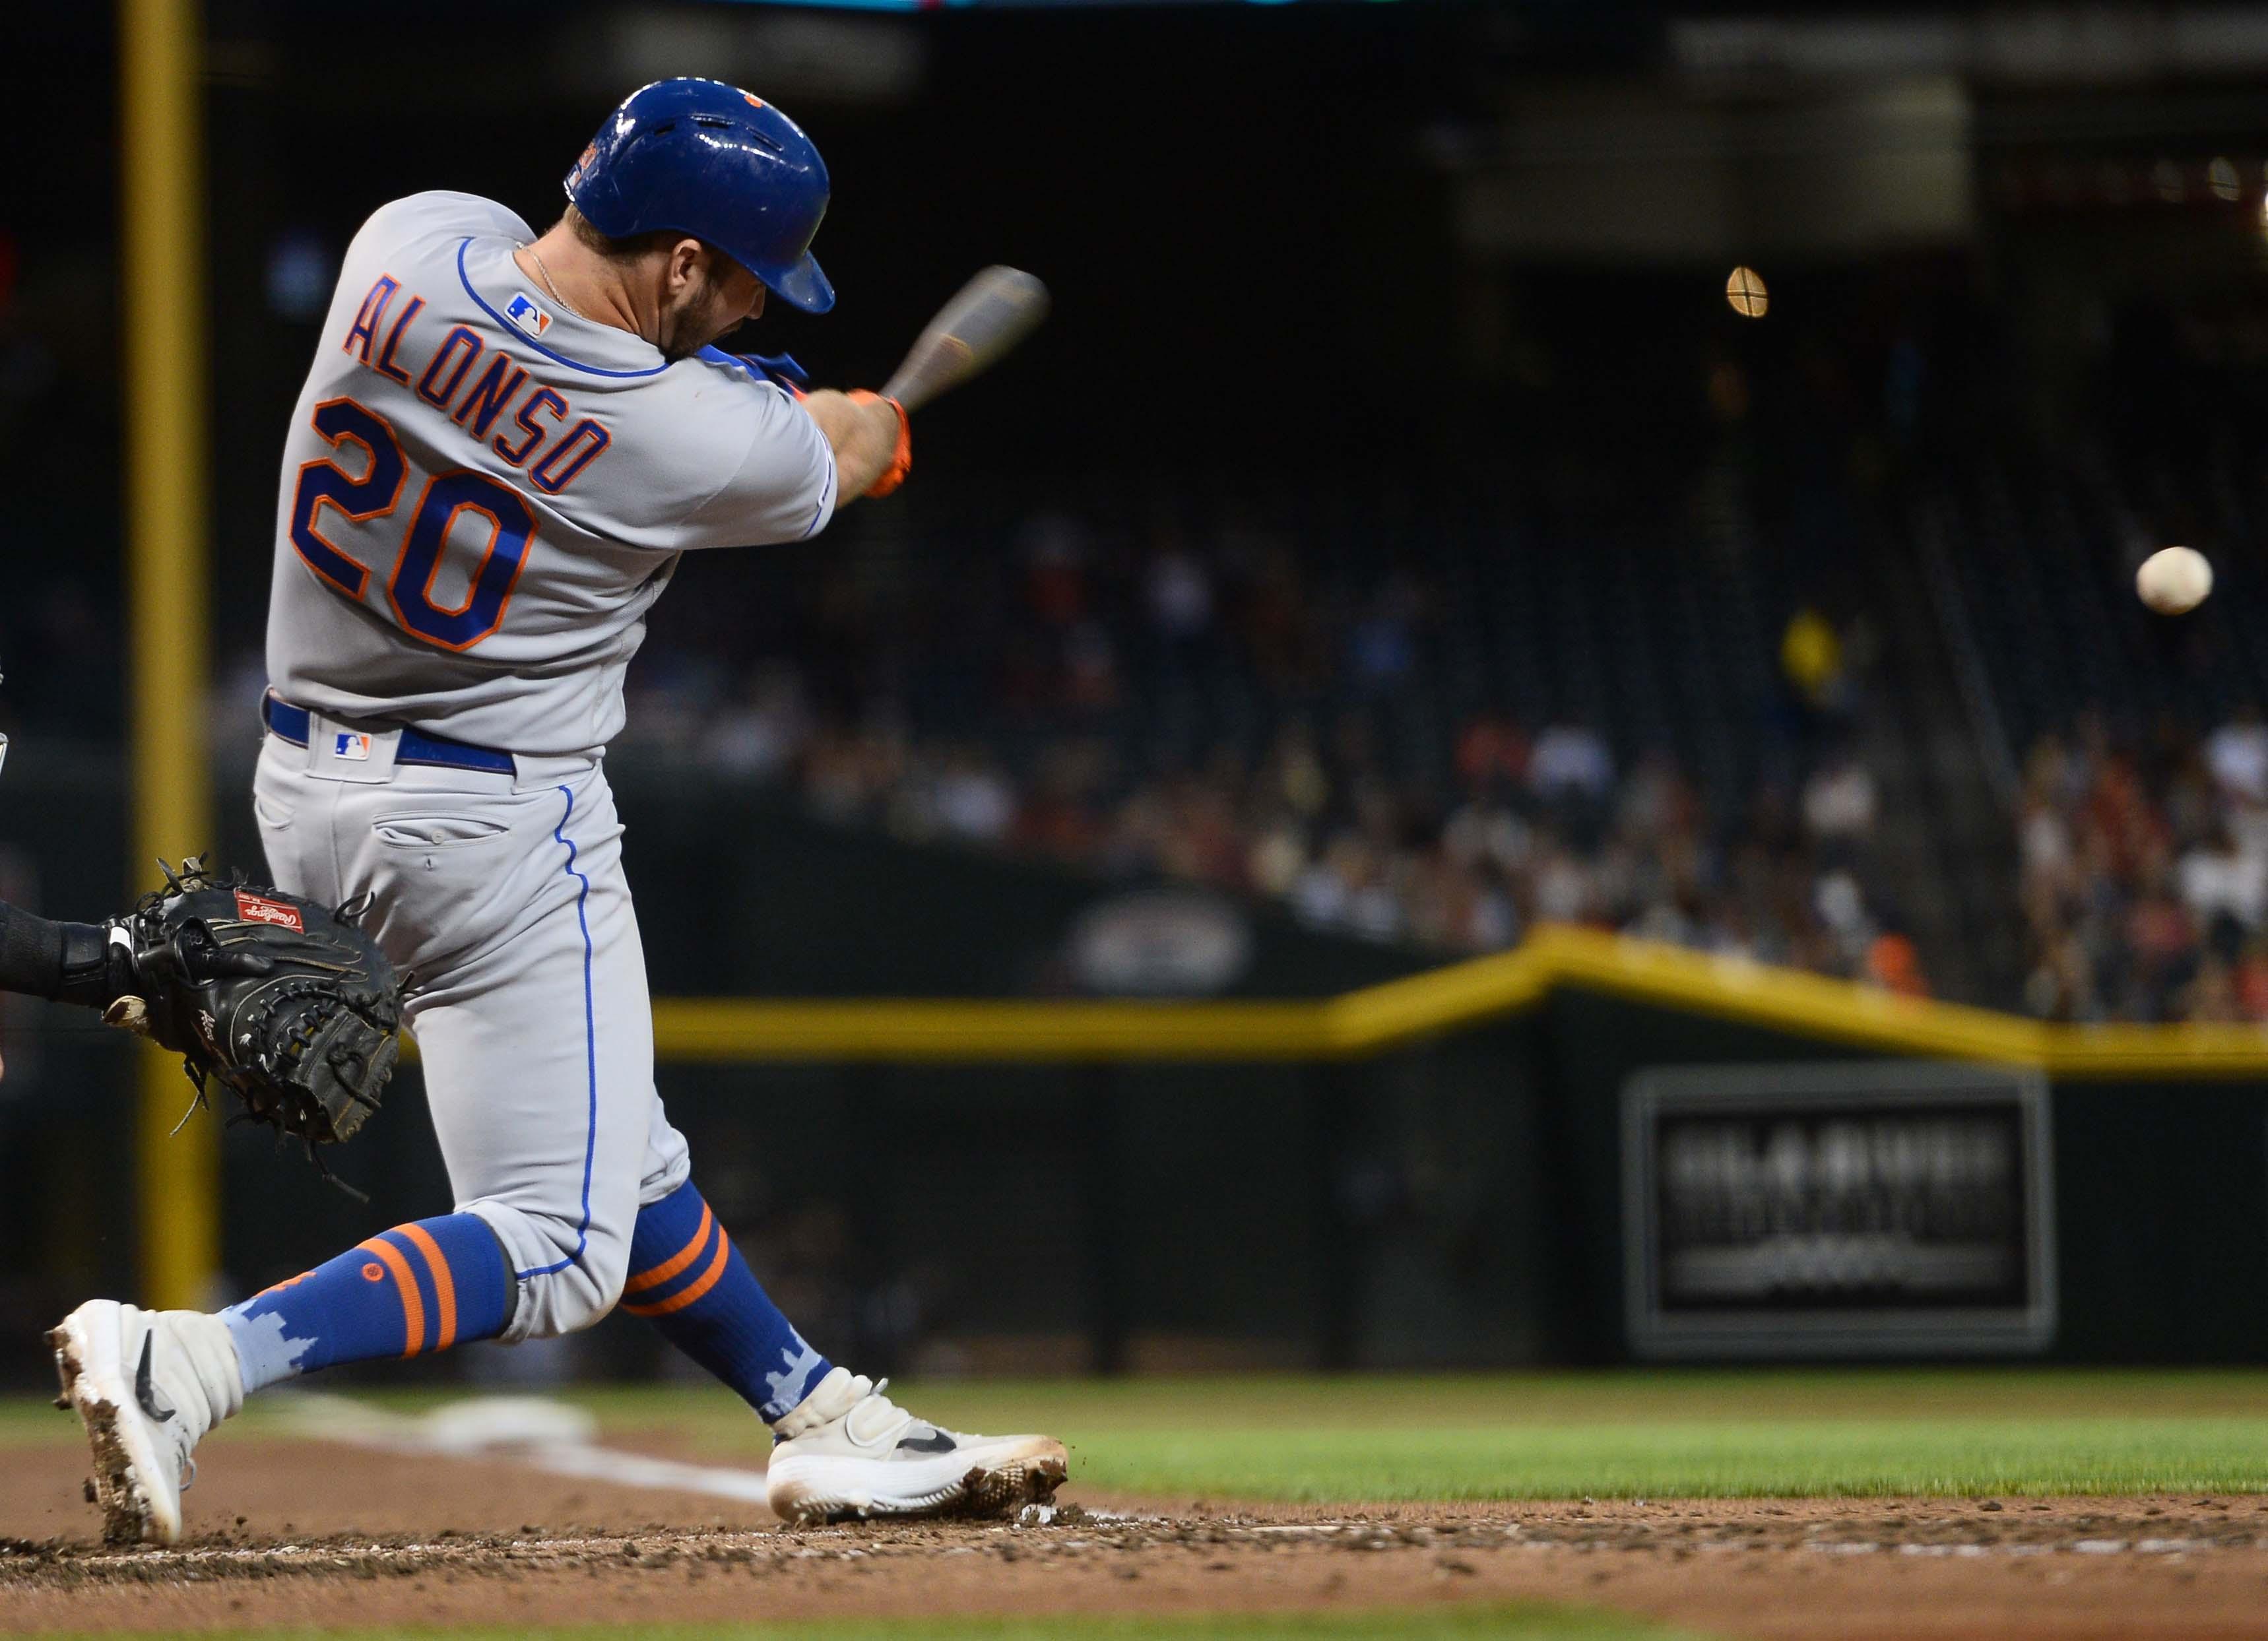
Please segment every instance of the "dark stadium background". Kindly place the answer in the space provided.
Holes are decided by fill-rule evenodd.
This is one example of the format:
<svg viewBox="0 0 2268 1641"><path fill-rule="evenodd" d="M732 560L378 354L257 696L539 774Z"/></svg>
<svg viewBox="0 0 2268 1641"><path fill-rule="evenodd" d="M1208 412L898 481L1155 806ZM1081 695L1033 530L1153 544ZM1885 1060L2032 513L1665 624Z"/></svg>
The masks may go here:
<svg viewBox="0 0 2268 1641"><path fill-rule="evenodd" d="M279 440L341 247L372 207L423 187L481 191L547 223L563 171L614 99L641 77L713 66L789 108L827 154L836 195L816 248L843 296L829 317L769 314L747 345L793 352L821 382L878 381L934 305L978 264L1008 261L1051 281L1056 316L1021 355L921 419L914 482L802 548L688 561L653 622L615 767L657 990L683 995L1064 996L1098 990L1097 908L1154 887L1242 956L1139 975L1142 988L1315 997L1508 943L1563 916L2004 1010L2073 1019L2268 1019L2268 737L2261 430L2268 104L2256 58L2184 52L2141 13L2130 39L2007 26L2003 55L1923 76L1916 113L1868 101L1914 76L1710 63L1685 30L1747 14L1724 8L1605 4L963 11L911 18L733 8L394 6L382 17L216 4L207 70L216 556L214 740L226 852L253 859L246 805ZM877 1364L1464 1363L1611 1358L1622 1350L1594 1216L1613 1188L1594 1133L1557 1105L1531 1056L1480 1034L1418 1064L1178 1071L665 1069L662 1085L707 1158L709 1190L777 1286ZM0 203L0 891L55 915L96 916L141 886L124 873L115 110L105 10L20 7L1 25L18 151ZM130 1265L116 1114L125 1051L58 1014L11 1005L0 1147L0 1322L20 1335ZM2235 1220L2268 1188L2255 1088L2228 1088L2186 1138L2094 1140L2127 1160L2136 1225L2094 1228L2124 1274L2063 1340L2073 1354L2255 1357L2246 1276L2192 1299L2251 1256L2165 1218L2203 1169ZM364 1211L232 1143L228 1280L255 1286L385 1211L430 1206L444 1190L410 1089L398 1119L342 1167L379 1196ZM1010 1146L1053 1187L1010 1227L909 1193L912 1162ZM2130 591L2143 552L2182 541L2213 556L2221 588L2194 616L2148 617ZM1948 143L1966 202L1903 230L1867 202L1911 156ZM1697 157L1734 180L1705 229L1663 227ZM886 1183L786 1159L888 1132ZM1771 313L1744 320L1723 297L1736 262L1767 279ZM1709 1050L1782 1059L1791 1047L1741 1038ZM1557 1020L1589 1045L1638 1028Z"/></svg>

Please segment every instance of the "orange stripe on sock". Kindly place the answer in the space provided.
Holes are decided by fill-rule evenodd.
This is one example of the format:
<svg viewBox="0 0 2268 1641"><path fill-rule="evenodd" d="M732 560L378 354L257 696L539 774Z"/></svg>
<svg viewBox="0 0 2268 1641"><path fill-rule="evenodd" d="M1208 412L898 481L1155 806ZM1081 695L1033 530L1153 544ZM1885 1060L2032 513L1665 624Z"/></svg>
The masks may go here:
<svg viewBox="0 0 2268 1641"><path fill-rule="evenodd" d="M395 1228L420 1251L431 1270L436 1292L438 1318L438 1336L433 1349L437 1351L449 1349L456 1340L457 1315L453 1277L446 1255L432 1235L419 1225L408 1224Z"/></svg>
<svg viewBox="0 0 2268 1641"><path fill-rule="evenodd" d="M704 1202L701 1218L694 1237L676 1254L660 1264L631 1277L624 1284L624 1295L639 1292L667 1282L691 1264L706 1244L714 1220L709 1205Z"/></svg>
<svg viewBox="0 0 2268 1641"><path fill-rule="evenodd" d="M423 1347L424 1327L423 1307L414 1276L404 1255L398 1247L380 1236L365 1240L357 1246L377 1255L393 1278L402 1300L405 1321L405 1358L416 1357Z"/></svg>
<svg viewBox="0 0 2268 1641"><path fill-rule="evenodd" d="M624 1305L622 1308L632 1314L642 1316L657 1316L668 1314L696 1302L714 1285L723 1274L730 1251L729 1239L719 1227L716 1254L699 1278L683 1290L667 1299L648 1305Z"/></svg>

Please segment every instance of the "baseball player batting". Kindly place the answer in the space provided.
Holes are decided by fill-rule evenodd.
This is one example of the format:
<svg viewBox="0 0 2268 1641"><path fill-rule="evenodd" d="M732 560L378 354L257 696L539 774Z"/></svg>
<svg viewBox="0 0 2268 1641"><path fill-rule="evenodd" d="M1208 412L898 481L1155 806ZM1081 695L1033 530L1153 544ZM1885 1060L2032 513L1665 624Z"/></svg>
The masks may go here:
<svg viewBox="0 0 2268 1641"><path fill-rule="evenodd" d="M774 1430L769 1502L783 1519L987 1512L1049 1497L1068 1471L1063 1445L1042 1436L965 1436L920 1420L804 1339L766 1295L691 1181L688 1150L656 1093L647 977L602 751L623 723L623 674L682 552L806 541L851 500L895 489L910 465L903 402L871 393L800 392L778 363L729 357L711 345L776 298L815 314L835 298L809 247L829 198L825 166L803 130L755 95L710 80L651 84L615 110L565 179L566 213L540 237L505 207L468 194L427 192L378 210L352 242L284 450L266 652L271 683L253 800L275 884L323 908L369 901L359 924L412 985L401 1016L416 1038L456 1211L396 1227L216 1315L91 1300L52 1333L66 1396L86 1423L107 1529L114 1538L174 1542L195 1443L254 1391L332 1365L562 1334L595 1323L620 1302L736 1390ZM962 302L981 335L916 350L898 385L915 403L966 373L1036 316L1036 283L1019 275Z"/></svg>

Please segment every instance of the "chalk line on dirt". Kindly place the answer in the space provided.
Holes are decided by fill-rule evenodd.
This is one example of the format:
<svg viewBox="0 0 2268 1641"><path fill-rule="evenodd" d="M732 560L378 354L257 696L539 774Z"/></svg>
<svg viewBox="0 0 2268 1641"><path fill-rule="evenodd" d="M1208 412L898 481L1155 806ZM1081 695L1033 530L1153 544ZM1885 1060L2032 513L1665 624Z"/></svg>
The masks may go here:
<svg viewBox="0 0 2268 1641"><path fill-rule="evenodd" d="M557 1475L653 1490L680 1491L762 1505L767 1498L764 1471L669 1461L598 1445L598 1421L585 1409L547 1398L519 1396L472 1398L446 1404L423 1415L399 1414L327 1392L293 1392L284 1414L294 1434L396 1453L501 1461Z"/></svg>

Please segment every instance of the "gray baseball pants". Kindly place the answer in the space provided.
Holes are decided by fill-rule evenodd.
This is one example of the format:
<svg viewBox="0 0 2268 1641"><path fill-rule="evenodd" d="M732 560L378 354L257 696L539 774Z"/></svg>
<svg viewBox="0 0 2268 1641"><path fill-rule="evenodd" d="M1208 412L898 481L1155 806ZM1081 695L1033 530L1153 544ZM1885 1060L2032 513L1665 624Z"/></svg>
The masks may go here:
<svg viewBox="0 0 2268 1641"><path fill-rule="evenodd" d="M415 990L405 1011L458 1211L478 1215L497 1232L519 1281L519 1303L506 1339L558 1335L593 1324L614 1307L626 1275L635 1216L684 1183L689 1169L687 1144L666 1119L654 1083L652 1016L640 938L621 857L622 828L600 759L517 758L512 774L396 763L400 736L312 716L306 747L265 735L253 792L261 835L277 887L333 905L368 893L374 899L364 924Z"/></svg>

